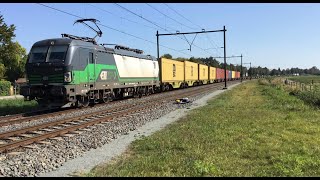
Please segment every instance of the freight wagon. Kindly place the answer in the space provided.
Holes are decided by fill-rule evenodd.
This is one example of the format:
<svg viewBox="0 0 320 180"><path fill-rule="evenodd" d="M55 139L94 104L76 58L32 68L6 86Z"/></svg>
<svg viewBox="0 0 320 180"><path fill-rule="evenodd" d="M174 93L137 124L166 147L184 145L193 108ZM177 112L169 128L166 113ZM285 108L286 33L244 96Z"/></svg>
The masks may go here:
<svg viewBox="0 0 320 180"><path fill-rule="evenodd" d="M228 76L227 77L228 81L231 81L232 79L232 71L231 70L227 70Z"/></svg>
<svg viewBox="0 0 320 180"><path fill-rule="evenodd" d="M199 76L198 79L198 84L200 85L207 84L209 80L208 74L209 76L208 71L209 67L207 65L199 64L198 65L198 73L199 71L198 76Z"/></svg>
<svg viewBox="0 0 320 180"><path fill-rule="evenodd" d="M236 71L232 71L232 80L235 80L236 78Z"/></svg>
<svg viewBox="0 0 320 180"><path fill-rule="evenodd" d="M217 80L216 75L216 70L217 68L209 66L209 74L208 72L209 76L209 83L213 83Z"/></svg>
<svg viewBox="0 0 320 180"><path fill-rule="evenodd" d="M218 68L216 68L216 80L217 82L221 82L225 80L225 78L224 69Z"/></svg>
<svg viewBox="0 0 320 180"><path fill-rule="evenodd" d="M187 86L193 86L197 85L198 81L198 76L199 78L198 71L198 64L193 62L188 61L184 61L185 73L185 81L187 84Z"/></svg>
<svg viewBox="0 0 320 180"><path fill-rule="evenodd" d="M161 78L160 78L162 85L163 89L161 90L165 91L170 90L174 88L180 88L184 87L184 80L185 82L184 73L184 62L182 61L178 61L164 58L160 58L159 65L160 63L161 71L161 75L160 73Z"/></svg>

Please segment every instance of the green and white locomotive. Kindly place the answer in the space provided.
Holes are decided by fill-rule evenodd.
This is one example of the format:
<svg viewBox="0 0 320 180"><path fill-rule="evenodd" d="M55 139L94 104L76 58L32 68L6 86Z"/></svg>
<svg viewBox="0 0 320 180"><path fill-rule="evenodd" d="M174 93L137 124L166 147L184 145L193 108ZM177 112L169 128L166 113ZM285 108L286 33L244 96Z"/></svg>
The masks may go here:
<svg viewBox="0 0 320 180"><path fill-rule="evenodd" d="M106 102L114 99L132 96L139 96L148 95L155 92L160 91L159 72L159 66L156 58L149 55L143 55L143 51L136 49L132 49L122 46L117 45L113 48L109 48L103 45L97 45L94 38L80 37L66 34L62 34L63 38L49 39L36 42L31 48L26 66L26 70L28 85L21 88L20 93L28 100L36 99L40 105L63 107L74 106L87 106L91 103ZM95 23L94 19L77 20L82 23L86 21L91 21ZM97 30L99 37L103 32Z"/></svg>

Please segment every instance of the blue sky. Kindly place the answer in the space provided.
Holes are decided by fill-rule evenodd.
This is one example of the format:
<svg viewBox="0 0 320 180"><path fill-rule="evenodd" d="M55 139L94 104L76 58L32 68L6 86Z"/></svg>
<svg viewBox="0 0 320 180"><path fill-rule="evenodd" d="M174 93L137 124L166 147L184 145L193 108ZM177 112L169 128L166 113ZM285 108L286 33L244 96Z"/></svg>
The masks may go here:
<svg viewBox="0 0 320 180"><path fill-rule="evenodd" d="M156 30L160 33L172 33L176 31L185 32L201 31L201 27L207 30L219 30L226 26L226 46L227 56L243 54L243 62L252 62L252 66L259 66L271 68L289 68L293 67L308 68L315 66L320 67L320 48L320 4L312 3L305 4L299 3L272 4L268 3L170 3L166 5L162 3L151 3L151 7L144 3L120 3L120 5L137 14L136 16L113 3L100 4L94 3L44 3L44 4L73 14L85 18L96 18L104 25L135 36L133 37L105 27L99 26L103 32L102 37L98 39L98 43L114 43L144 50L145 54L156 56ZM1 3L0 10L7 24L16 24L16 40L29 51L34 42L44 39L61 37L61 33L67 33L82 36L94 37L94 33L82 24L72 25L77 18L34 3ZM170 48L160 47L160 54L169 53L175 57L198 57L223 56L223 33L198 34L193 44L203 49L192 46L192 52L188 51L189 46L183 36L160 36L160 44ZM227 59L229 63L240 64L240 58ZM186 35L187 39L191 42L195 35ZM158 25L159 27L137 16L142 17ZM173 11L174 10L181 14L184 18ZM152 7L158 9L161 13L157 12ZM219 59L221 63L224 59Z"/></svg>

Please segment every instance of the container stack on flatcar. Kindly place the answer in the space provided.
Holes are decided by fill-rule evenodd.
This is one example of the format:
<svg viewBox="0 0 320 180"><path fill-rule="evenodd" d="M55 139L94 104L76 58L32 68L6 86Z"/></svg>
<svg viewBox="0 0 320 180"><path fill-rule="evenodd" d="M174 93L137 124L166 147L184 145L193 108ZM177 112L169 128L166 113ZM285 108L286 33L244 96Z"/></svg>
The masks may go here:
<svg viewBox="0 0 320 180"><path fill-rule="evenodd" d="M216 68L216 82L223 82L225 78L224 69L218 68Z"/></svg>
<svg viewBox="0 0 320 180"><path fill-rule="evenodd" d="M232 80L235 80L236 78L236 71L232 71Z"/></svg>
<svg viewBox="0 0 320 180"><path fill-rule="evenodd" d="M209 66L209 74L208 72L209 76L209 83L213 83L216 82L217 78L216 77L216 70L217 68Z"/></svg>
<svg viewBox="0 0 320 180"><path fill-rule="evenodd" d="M171 90L174 88L179 88L184 87L185 76L184 73L184 62L174 60L163 58L161 58L159 63L161 64L161 74L162 90L165 91Z"/></svg>
<svg viewBox="0 0 320 180"><path fill-rule="evenodd" d="M199 76L198 80L198 84L200 85L207 84L209 80L208 74L209 76L208 71L209 67L207 65L199 64L198 65L198 73L199 71L198 76Z"/></svg>
<svg viewBox="0 0 320 180"><path fill-rule="evenodd" d="M188 61L184 61L185 73L185 81L188 87L189 86L193 86L197 85L198 81L198 64L193 62Z"/></svg>

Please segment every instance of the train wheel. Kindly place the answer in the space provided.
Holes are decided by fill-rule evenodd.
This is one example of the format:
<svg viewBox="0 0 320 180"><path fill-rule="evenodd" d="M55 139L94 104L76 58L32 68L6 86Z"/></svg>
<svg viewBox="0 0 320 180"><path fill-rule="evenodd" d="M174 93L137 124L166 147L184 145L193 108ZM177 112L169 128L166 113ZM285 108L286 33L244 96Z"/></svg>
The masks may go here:
<svg viewBox="0 0 320 180"><path fill-rule="evenodd" d="M101 102L105 103L109 102L111 98L109 94L106 94L102 96Z"/></svg>
<svg viewBox="0 0 320 180"><path fill-rule="evenodd" d="M88 107L89 103L90 103L89 96L84 96L79 99L81 100L78 100L78 103L80 107Z"/></svg>

